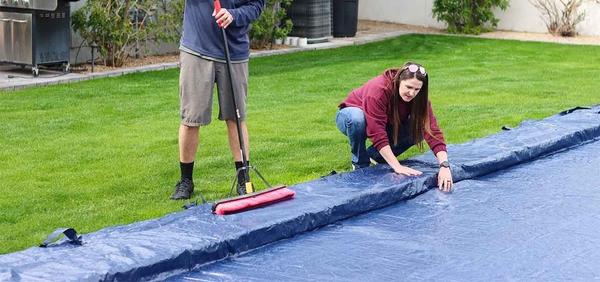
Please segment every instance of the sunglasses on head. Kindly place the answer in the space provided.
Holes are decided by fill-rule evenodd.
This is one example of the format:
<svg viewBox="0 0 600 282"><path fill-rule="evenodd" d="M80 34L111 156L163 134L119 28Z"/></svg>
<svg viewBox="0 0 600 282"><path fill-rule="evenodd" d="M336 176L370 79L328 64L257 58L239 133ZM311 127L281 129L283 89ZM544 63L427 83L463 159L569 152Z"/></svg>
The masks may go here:
<svg viewBox="0 0 600 282"><path fill-rule="evenodd" d="M408 69L410 72L415 73L418 71L423 75L425 75L427 74L425 68L421 66L419 66L415 64L412 64L405 67L404 70Z"/></svg>

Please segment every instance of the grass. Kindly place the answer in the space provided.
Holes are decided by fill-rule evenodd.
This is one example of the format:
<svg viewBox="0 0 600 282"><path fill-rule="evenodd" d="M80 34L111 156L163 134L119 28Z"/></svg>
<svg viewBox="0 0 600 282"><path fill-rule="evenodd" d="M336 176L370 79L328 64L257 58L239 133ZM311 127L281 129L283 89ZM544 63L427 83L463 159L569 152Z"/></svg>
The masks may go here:
<svg viewBox="0 0 600 282"><path fill-rule="evenodd" d="M252 161L271 182L293 184L317 178L333 170L349 170L349 149L345 139L336 129L333 121L337 105L350 91L387 68L401 65L404 61L413 60L425 65L431 77L430 96L437 116L449 143L458 143L496 133L502 125L514 126L526 119L539 119L574 106L600 104L600 47L580 46L429 35L408 35L374 44L253 59L250 64L249 129L251 133ZM0 253L12 252L38 244L56 227L70 226L85 234L105 227L153 218L180 210L182 203L167 199L179 175L177 137L178 119L178 70L169 70L17 91L0 93ZM233 175L233 166L226 139L224 123L216 121L202 128L195 177L196 187L212 200L226 196ZM408 157L419 152L411 150L402 157Z"/></svg>

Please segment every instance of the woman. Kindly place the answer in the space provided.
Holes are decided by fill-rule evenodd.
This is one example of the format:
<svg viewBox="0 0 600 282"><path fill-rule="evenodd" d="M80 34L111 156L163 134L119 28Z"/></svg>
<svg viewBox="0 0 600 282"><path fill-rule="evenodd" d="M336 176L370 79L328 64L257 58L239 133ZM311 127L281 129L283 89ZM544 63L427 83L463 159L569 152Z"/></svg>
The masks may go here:
<svg viewBox="0 0 600 282"><path fill-rule="evenodd" d="M353 169L357 169L370 166L371 159L379 163L386 161L395 173L411 176L422 175L420 171L401 165L396 157L415 144L422 149L422 141L425 140L436 157L440 167L438 175L438 187L441 191L450 192L453 184L443 133L438 126L428 98L428 74L423 66L412 62L408 62L398 69L389 69L382 74L372 79L359 88L352 91L340 105L336 118L336 123L339 130L348 137L351 147ZM365 142L367 137L371 140L373 145L366 149Z"/></svg>

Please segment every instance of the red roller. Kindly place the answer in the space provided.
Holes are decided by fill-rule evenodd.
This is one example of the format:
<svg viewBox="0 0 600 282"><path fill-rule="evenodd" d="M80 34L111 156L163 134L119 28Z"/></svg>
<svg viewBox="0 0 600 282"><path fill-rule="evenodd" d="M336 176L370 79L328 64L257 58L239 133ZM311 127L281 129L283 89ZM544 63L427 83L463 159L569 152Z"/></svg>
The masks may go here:
<svg viewBox="0 0 600 282"><path fill-rule="evenodd" d="M218 215L224 215L237 213L265 206L279 202L291 199L295 196L295 192L285 186L278 186L270 189L241 196L223 200L215 203L212 208L213 212Z"/></svg>

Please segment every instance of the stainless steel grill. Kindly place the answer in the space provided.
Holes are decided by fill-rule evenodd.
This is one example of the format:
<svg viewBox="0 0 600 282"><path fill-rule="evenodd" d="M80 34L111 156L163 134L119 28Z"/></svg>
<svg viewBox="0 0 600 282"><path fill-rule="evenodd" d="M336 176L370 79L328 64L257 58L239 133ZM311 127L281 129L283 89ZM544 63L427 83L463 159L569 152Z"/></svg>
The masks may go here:
<svg viewBox="0 0 600 282"><path fill-rule="evenodd" d="M34 76L39 76L39 65L60 65L65 72L69 70L69 65L71 41L70 12L70 2L78 0L0 0L0 62L31 67Z"/></svg>
<svg viewBox="0 0 600 282"><path fill-rule="evenodd" d="M41 10L52 11L56 10L58 2L57 0L0 0L0 7L4 7L17 8L26 9Z"/></svg>

